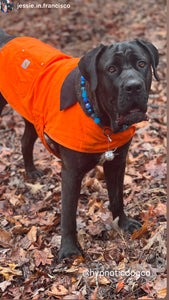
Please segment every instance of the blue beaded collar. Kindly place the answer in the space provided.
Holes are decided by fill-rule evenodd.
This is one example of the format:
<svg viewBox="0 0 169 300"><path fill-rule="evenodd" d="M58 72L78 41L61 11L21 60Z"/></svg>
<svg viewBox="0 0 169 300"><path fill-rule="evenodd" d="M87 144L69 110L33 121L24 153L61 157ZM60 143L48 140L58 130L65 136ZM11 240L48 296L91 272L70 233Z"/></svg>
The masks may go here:
<svg viewBox="0 0 169 300"><path fill-rule="evenodd" d="M97 116L93 110L89 101L87 97L87 95L85 85L85 79L82 75L81 78L81 88L83 101L85 105L85 107L87 110L90 116L94 121L97 124L102 128L104 127L101 123L101 121L99 117L97 117ZM120 132L122 132L130 127L131 126L124 125L123 126L119 131Z"/></svg>
<svg viewBox="0 0 169 300"><path fill-rule="evenodd" d="M81 88L83 101L88 112L90 116L94 121L97 124L102 128L104 127L101 125L101 121L94 112L88 99L87 96L85 85L85 79L82 75L81 77Z"/></svg>

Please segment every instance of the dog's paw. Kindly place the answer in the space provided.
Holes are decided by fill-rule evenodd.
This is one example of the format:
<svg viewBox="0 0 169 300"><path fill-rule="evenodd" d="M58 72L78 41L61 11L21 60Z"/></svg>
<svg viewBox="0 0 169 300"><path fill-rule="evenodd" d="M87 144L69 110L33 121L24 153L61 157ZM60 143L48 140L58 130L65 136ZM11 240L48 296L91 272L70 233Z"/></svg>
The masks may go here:
<svg viewBox="0 0 169 300"><path fill-rule="evenodd" d="M119 227L125 232L130 232L128 233L133 234L134 230L138 231L142 226L142 224L138 221L137 221L134 219L129 218L126 216L120 219L119 220Z"/></svg>
<svg viewBox="0 0 169 300"><path fill-rule="evenodd" d="M40 170L34 169L35 170L28 171L26 172L28 177L32 179L35 179L43 176L44 174L44 172Z"/></svg>
<svg viewBox="0 0 169 300"><path fill-rule="evenodd" d="M79 247L74 244L67 243L67 244L62 245L59 251L59 255L58 258L59 262L63 259L65 258L74 259L78 256L82 256L82 252L80 251L80 247Z"/></svg>

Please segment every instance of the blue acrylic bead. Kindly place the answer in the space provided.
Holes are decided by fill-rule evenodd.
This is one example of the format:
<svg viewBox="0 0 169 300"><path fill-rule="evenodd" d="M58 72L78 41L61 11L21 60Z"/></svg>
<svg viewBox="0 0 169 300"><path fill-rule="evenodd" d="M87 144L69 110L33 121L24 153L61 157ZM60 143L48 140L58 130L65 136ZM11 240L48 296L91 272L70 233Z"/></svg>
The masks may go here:
<svg viewBox="0 0 169 300"><path fill-rule="evenodd" d="M123 132L123 131L128 129L130 127L126 125L122 125L124 126L119 130L119 132Z"/></svg>
<svg viewBox="0 0 169 300"><path fill-rule="evenodd" d="M81 77L81 89L83 101L87 110L88 110L88 113L90 113L90 117L93 119L96 124L97 124L101 123L100 119L97 116L93 111L91 106L88 100L85 86L85 79L82 75ZM123 131L123 128L122 129Z"/></svg>
<svg viewBox="0 0 169 300"><path fill-rule="evenodd" d="M123 125L123 131L128 129L129 126L125 125Z"/></svg>
<svg viewBox="0 0 169 300"><path fill-rule="evenodd" d="M90 103L86 103L85 105L87 109L91 108L91 107Z"/></svg>
<svg viewBox="0 0 169 300"><path fill-rule="evenodd" d="M95 123L98 124L100 123L100 119L96 117L94 120Z"/></svg>
<svg viewBox="0 0 169 300"><path fill-rule="evenodd" d="M93 120L96 116L96 114L94 112L92 115L91 113L91 118L93 118Z"/></svg>
<svg viewBox="0 0 169 300"><path fill-rule="evenodd" d="M82 91L82 97L85 98L87 97L86 91Z"/></svg>

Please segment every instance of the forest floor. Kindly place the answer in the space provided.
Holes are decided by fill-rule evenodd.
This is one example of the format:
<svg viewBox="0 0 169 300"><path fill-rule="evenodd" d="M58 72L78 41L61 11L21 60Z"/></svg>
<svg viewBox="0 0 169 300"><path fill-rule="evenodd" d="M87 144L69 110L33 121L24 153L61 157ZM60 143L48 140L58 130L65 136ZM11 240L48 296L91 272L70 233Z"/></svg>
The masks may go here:
<svg viewBox="0 0 169 300"><path fill-rule="evenodd" d="M160 58L158 69L160 81L153 79L148 108L149 121L138 124L137 129L130 148L127 164L124 186L124 200L126 213L140 221L143 225L142 229L136 234L130 235L117 232L108 208L108 197L102 167L98 166L85 177L82 186L77 215L78 237L85 254L85 258L79 257L73 261L67 260L59 264L57 260L60 243L61 177L61 162L48 152L38 140L35 146L34 154L36 166L44 171L45 175L37 180L28 180L24 169L20 142L24 127L23 119L8 106L4 110L0 122L0 236L0 299L5 300L30 299L34 300L47 299L140 299L163 299L166 294L167 281L166 266L166 238L167 234L166 211L166 188L167 184L166 173L167 118L166 73L166 4L165 0L137 1L133 0L123 1L100 0L96 1L86 0L76 0L68 2L71 7L66 9L36 8L15 9L7 15L0 12L0 27L10 34L22 36L26 35L35 37L42 40L72 56L82 56L89 50L101 43L110 44L120 41L140 38L151 41L159 50ZM29 3L41 3L46 2L41 0ZM48 5L57 1L46 1Z"/></svg>

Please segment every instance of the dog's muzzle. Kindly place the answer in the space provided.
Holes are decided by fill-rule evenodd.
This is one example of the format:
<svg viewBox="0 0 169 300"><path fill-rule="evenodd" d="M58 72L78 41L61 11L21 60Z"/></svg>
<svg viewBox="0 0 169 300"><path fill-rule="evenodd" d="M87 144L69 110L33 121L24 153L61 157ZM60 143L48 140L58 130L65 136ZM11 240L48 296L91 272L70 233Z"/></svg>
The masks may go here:
<svg viewBox="0 0 169 300"><path fill-rule="evenodd" d="M124 115L122 114L119 115L118 120L118 126L120 127L124 125L131 125L135 123L138 123L144 121L148 121L149 119L147 115L147 114L136 108L135 109L131 109L128 113Z"/></svg>
<svg viewBox="0 0 169 300"><path fill-rule="evenodd" d="M125 94L124 99L126 99L124 104L122 103L121 111L120 111L118 116L117 119L118 126L120 127L124 125L131 125L135 123L138 123L145 120L147 121L148 117L146 113L147 107L147 103L146 105L148 98L147 93L145 93L145 89L144 84L142 81L134 79L129 79L125 84L123 88L124 94ZM126 103L126 108L125 106Z"/></svg>

